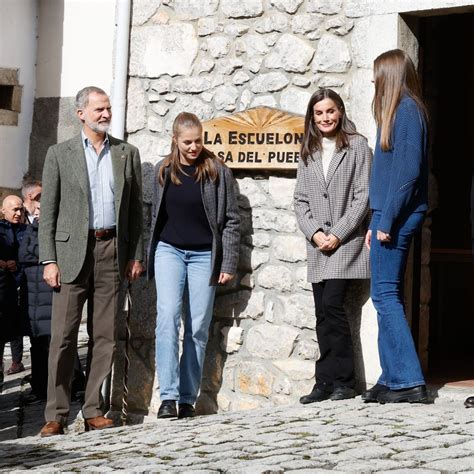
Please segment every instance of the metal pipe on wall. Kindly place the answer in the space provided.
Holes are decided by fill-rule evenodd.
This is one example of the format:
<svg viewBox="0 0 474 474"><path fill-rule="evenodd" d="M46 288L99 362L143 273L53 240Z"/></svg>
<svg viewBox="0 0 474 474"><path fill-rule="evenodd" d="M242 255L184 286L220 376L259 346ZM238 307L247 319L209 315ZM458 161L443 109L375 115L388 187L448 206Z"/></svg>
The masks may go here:
<svg viewBox="0 0 474 474"><path fill-rule="evenodd" d="M114 76L111 95L113 116L111 127L111 134L118 138L123 139L125 132L126 103L128 71L131 7L131 0L117 0L117 11L116 18L117 24L115 46Z"/></svg>

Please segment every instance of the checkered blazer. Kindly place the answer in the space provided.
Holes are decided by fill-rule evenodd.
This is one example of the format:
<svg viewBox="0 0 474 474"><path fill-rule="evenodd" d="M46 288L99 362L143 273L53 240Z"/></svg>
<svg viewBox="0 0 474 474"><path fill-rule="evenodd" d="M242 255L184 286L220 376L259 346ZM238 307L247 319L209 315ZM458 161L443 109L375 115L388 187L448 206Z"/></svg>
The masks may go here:
<svg viewBox="0 0 474 474"><path fill-rule="evenodd" d="M306 166L301 159L298 166L296 186L294 196L294 207L299 226L307 240L308 281L314 283L329 279L365 279L370 277L369 256L364 243L365 234L368 226L368 187L370 170L371 152L365 138L359 135L351 136L349 147L336 151L330 163L326 179L324 178L321 153L317 152L309 159ZM312 237L320 229L326 234L333 234L341 240L341 245L332 252L321 252L312 241Z"/></svg>
<svg viewBox="0 0 474 474"><path fill-rule="evenodd" d="M236 273L239 255L240 235L240 217L234 190L233 175L229 168L216 159L219 177L217 183L207 180L201 183L201 194L205 210L213 236L212 247L212 273L210 284L216 285L220 272L232 274ZM154 260L156 247L159 240L158 229L158 218L164 190L169 180L169 168L165 173L165 183L162 187L158 180L159 170L162 163L158 163L155 168L154 195L152 211L151 234L148 250L147 273L148 279L154 278L155 272L161 270L154 268Z"/></svg>

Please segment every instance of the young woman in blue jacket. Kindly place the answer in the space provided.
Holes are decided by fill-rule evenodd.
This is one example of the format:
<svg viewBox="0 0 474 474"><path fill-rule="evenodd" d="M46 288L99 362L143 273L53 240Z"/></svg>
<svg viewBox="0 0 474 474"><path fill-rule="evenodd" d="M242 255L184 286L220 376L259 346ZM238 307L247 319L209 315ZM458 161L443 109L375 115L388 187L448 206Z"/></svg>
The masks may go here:
<svg viewBox="0 0 474 474"><path fill-rule="evenodd" d="M377 311L379 331L378 339L379 355L382 372L376 385L361 396L365 402L425 402L427 398L424 378L404 310L403 293L404 277L408 253L412 236L421 228L428 205L427 113L421 97L420 83L413 62L403 50L395 49L382 54L374 60L374 73L375 95L373 101L373 112L378 129L369 188L369 200L373 215L365 243L370 249L371 273L371 298Z"/></svg>

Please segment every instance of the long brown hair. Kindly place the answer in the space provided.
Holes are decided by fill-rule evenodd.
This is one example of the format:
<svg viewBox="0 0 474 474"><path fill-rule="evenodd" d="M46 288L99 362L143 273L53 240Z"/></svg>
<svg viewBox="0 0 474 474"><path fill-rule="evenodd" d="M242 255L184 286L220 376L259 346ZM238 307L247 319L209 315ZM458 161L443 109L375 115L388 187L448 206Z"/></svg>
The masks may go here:
<svg viewBox="0 0 474 474"><path fill-rule="evenodd" d="M373 113L377 126L380 130L380 146L383 151L387 151L391 149L391 135L396 112L403 95L408 95L416 102L425 120L427 120L427 112L422 97L420 82L414 65L407 53L399 49L395 49L384 52L374 60L374 77L375 93L372 105Z"/></svg>
<svg viewBox="0 0 474 474"><path fill-rule="evenodd" d="M174 120L172 129L173 137L171 145L171 152L166 156L160 169L158 178L161 185L164 185L164 177L166 168L170 168L170 173L171 181L176 185L180 185L182 181L178 178L180 173L185 173L180 162L180 153L175 139L180 135L181 128L196 128L200 129L202 135L202 125L198 117L194 114L187 112L181 112ZM203 147L196 161L196 167L195 176L197 181L205 180L218 181L218 173L216 163L217 159L213 153L203 146Z"/></svg>
<svg viewBox="0 0 474 474"><path fill-rule="evenodd" d="M301 157L306 165L311 155L322 148L322 140L323 136L321 132L317 127L314 118L314 108L315 104L325 99L331 99L335 104L341 114L341 118L336 131L336 149L339 150L349 146L349 136L358 134L354 123L347 117L343 100L336 92L331 89L323 88L316 91L311 97L308 104L305 119L304 135L301 150Z"/></svg>

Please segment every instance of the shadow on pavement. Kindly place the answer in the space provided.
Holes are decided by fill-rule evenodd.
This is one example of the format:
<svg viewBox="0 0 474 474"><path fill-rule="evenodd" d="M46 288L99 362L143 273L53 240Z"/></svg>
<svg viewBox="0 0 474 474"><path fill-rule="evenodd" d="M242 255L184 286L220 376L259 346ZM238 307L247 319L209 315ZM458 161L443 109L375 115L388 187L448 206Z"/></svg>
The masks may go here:
<svg viewBox="0 0 474 474"><path fill-rule="evenodd" d="M0 471L7 471L33 468L63 461L70 459L74 459L80 456L80 453L69 452L62 449L57 449L39 444L20 444L15 442L0 443Z"/></svg>

